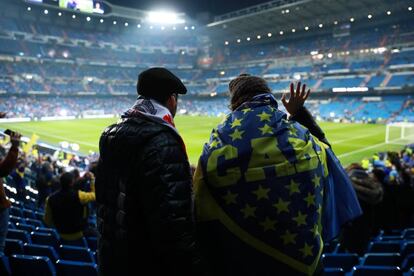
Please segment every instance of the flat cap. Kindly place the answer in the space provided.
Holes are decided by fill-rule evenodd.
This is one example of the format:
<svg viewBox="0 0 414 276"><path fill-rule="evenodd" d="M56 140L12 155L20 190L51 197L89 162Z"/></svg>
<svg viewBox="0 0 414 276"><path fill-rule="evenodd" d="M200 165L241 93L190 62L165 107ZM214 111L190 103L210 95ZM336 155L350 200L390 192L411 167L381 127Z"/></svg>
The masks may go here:
<svg viewBox="0 0 414 276"><path fill-rule="evenodd" d="M158 67L154 67L146 70L140 73L138 77L137 88L137 94L152 98L156 100L165 100L174 93L181 94L187 94L187 89L180 79L176 76L170 71L165 68Z"/></svg>

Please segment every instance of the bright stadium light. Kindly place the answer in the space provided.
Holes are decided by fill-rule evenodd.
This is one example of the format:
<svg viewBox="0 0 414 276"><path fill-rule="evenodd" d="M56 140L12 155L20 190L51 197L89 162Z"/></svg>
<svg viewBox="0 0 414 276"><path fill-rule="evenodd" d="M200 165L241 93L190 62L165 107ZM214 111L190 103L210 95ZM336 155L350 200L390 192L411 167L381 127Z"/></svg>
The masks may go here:
<svg viewBox="0 0 414 276"><path fill-rule="evenodd" d="M287 14L291 11L288 9L286 9L285 12Z"/></svg>
<svg viewBox="0 0 414 276"><path fill-rule="evenodd" d="M151 26L149 26L150 29L154 29L153 28L152 24Z"/></svg>
<svg viewBox="0 0 414 276"><path fill-rule="evenodd" d="M334 21L334 25L337 25L338 23L338 21Z"/></svg>
<svg viewBox="0 0 414 276"><path fill-rule="evenodd" d="M260 40L261 39L261 35L257 35L257 39Z"/></svg>
<svg viewBox="0 0 414 276"><path fill-rule="evenodd" d="M180 15L176 13L167 11L151 11L150 13L149 11L146 19L148 22L160 24L184 24L185 20L182 18L180 18Z"/></svg>
<svg viewBox="0 0 414 276"><path fill-rule="evenodd" d="M116 25L117 23L117 21L113 21L113 25Z"/></svg>
<svg viewBox="0 0 414 276"><path fill-rule="evenodd" d="M137 28L141 28L141 24L137 24Z"/></svg>
<svg viewBox="0 0 414 276"><path fill-rule="evenodd" d="M293 33L297 32L296 31L293 27L292 32Z"/></svg>
<svg viewBox="0 0 414 276"><path fill-rule="evenodd" d="M184 29L187 30L188 30L188 26L185 26Z"/></svg>
<svg viewBox="0 0 414 276"><path fill-rule="evenodd" d="M195 30L195 26L191 26L191 29L194 30Z"/></svg>
<svg viewBox="0 0 414 276"><path fill-rule="evenodd" d="M268 37L272 37L272 33L269 32L267 35Z"/></svg>
<svg viewBox="0 0 414 276"><path fill-rule="evenodd" d="M246 40L249 41L252 39L249 37L247 37Z"/></svg>
<svg viewBox="0 0 414 276"><path fill-rule="evenodd" d="M408 6L408 10L411 11L414 9L410 6L409 8Z"/></svg>
<svg viewBox="0 0 414 276"><path fill-rule="evenodd" d="M58 14L59 17L63 15L62 14L60 11Z"/></svg>
<svg viewBox="0 0 414 276"><path fill-rule="evenodd" d="M125 22L124 25L126 27L128 27L129 23L127 22Z"/></svg>
<svg viewBox="0 0 414 276"><path fill-rule="evenodd" d="M372 17L371 13L370 15L369 13L367 17L369 18L367 19L369 19L373 18Z"/></svg>
<svg viewBox="0 0 414 276"><path fill-rule="evenodd" d="M49 13L47 9L45 9L44 12L45 16L46 15Z"/></svg>
<svg viewBox="0 0 414 276"><path fill-rule="evenodd" d="M104 19L100 19L100 23L103 23L104 21Z"/></svg>
<svg viewBox="0 0 414 276"><path fill-rule="evenodd" d="M309 29L309 27L307 26L305 26L305 30L308 31Z"/></svg>
<svg viewBox="0 0 414 276"><path fill-rule="evenodd" d="M176 26L172 26L174 27L171 29L176 30Z"/></svg>
<svg viewBox="0 0 414 276"><path fill-rule="evenodd" d="M355 20L352 16L350 19L350 22L354 22Z"/></svg>
<svg viewBox="0 0 414 276"><path fill-rule="evenodd" d="M27 7L27 11L31 11L31 7Z"/></svg>
<svg viewBox="0 0 414 276"><path fill-rule="evenodd" d="M73 19L76 19L76 15L74 13L72 16Z"/></svg>
<svg viewBox="0 0 414 276"><path fill-rule="evenodd" d="M88 22L92 20L91 19L88 15L88 17L86 17L86 21Z"/></svg>
<svg viewBox="0 0 414 276"><path fill-rule="evenodd" d="M165 27L163 26L161 26L161 30L165 30Z"/></svg>
<svg viewBox="0 0 414 276"><path fill-rule="evenodd" d="M386 11L387 15L391 15L391 11L387 11L387 13Z"/></svg>
<svg viewBox="0 0 414 276"><path fill-rule="evenodd" d="M225 45L229 45L229 42L227 41L224 42Z"/></svg>
<svg viewBox="0 0 414 276"><path fill-rule="evenodd" d="M282 31L280 31L279 34L282 35L285 33Z"/></svg>
<svg viewBox="0 0 414 276"><path fill-rule="evenodd" d="M323 24L322 23L318 25L320 27L318 28L323 28Z"/></svg>
<svg viewBox="0 0 414 276"><path fill-rule="evenodd" d="M237 39L237 43L241 43L241 39Z"/></svg>

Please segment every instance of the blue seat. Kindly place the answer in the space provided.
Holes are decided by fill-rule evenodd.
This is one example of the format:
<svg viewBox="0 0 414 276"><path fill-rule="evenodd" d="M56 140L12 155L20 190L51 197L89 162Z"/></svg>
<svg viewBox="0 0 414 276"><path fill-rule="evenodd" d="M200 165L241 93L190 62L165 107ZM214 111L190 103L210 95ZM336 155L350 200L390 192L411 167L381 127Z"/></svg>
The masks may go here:
<svg viewBox="0 0 414 276"><path fill-rule="evenodd" d="M369 266L399 266L401 263L401 255L398 253L367 253L369 254L365 254L361 262L362 265Z"/></svg>
<svg viewBox="0 0 414 276"><path fill-rule="evenodd" d="M8 259L8 257L3 255L4 256L0 257L0 275L9 276L11 275L11 271L10 266Z"/></svg>
<svg viewBox="0 0 414 276"><path fill-rule="evenodd" d="M23 223L16 223L15 225L15 229L22 230L29 232L29 233L35 230L35 227L34 226Z"/></svg>
<svg viewBox="0 0 414 276"><path fill-rule="evenodd" d="M16 229L16 228L15 224L10 221L8 223L8 229Z"/></svg>
<svg viewBox="0 0 414 276"><path fill-rule="evenodd" d="M323 275L326 276L341 276L345 275L345 273L343 269L341 268L325 268L323 271Z"/></svg>
<svg viewBox="0 0 414 276"><path fill-rule="evenodd" d="M54 264L59 258L59 257L54 247L44 245L30 244L24 244L24 253L25 255L36 256L44 256L48 257Z"/></svg>
<svg viewBox="0 0 414 276"><path fill-rule="evenodd" d="M378 266L364 266L360 265L362 266L355 266L352 270L352 274L350 275L357 276L402 276L402 272L400 268L398 267Z"/></svg>
<svg viewBox="0 0 414 276"><path fill-rule="evenodd" d="M376 242L371 242L369 245L367 253L396 253L400 252L400 242L398 241L374 241Z"/></svg>
<svg viewBox="0 0 414 276"><path fill-rule="evenodd" d="M403 234L404 239L414 239L414 228L408 228L404 230L402 236Z"/></svg>
<svg viewBox="0 0 414 276"><path fill-rule="evenodd" d="M88 237L87 240L88 246L91 250L95 252L97 249L97 238L95 237Z"/></svg>
<svg viewBox="0 0 414 276"><path fill-rule="evenodd" d="M31 243L31 239L29 234L27 231L15 229L9 229L7 233L7 238L10 239L15 239L20 240L24 243Z"/></svg>
<svg viewBox="0 0 414 276"><path fill-rule="evenodd" d="M44 212L35 211L35 216L37 220L43 221L44 217Z"/></svg>
<svg viewBox="0 0 414 276"><path fill-rule="evenodd" d="M413 276L414 274L414 267L412 267L408 272L406 275L409 276Z"/></svg>
<svg viewBox="0 0 414 276"><path fill-rule="evenodd" d="M40 227L36 227L35 230L36 232L45 233L49 233L56 237L58 239L60 239L60 237L56 229L50 228Z"/></svg>
<svg viewBox="0 0 414 276"><path fill-rule="evenodd" d="M37 219L35 215L34 211L26 209L23 209L22 212L23 212L23 216L26 218L33 219Z"/></svg>
<svg viewBox="0 0 414 276"><path fill-rule="evenodd" d="M54 267L52 263L48 257L35 256L19 255L12 255L9 259L11 270L13 275L26 276L55 276L56 272Z"/></svg>
<svg viewBox="0 0 414 276"><path fill-rule="evenodd" d="M12 215L18 217L23 217L23 213L21 209L17 207L13 206L11 206L9 210L11 216Z"/></svg>
<svg viewBox="0 0 414 276"><path fill-rule="evenodd" d="M337 252L338 248L339 248L339 244L335 242L329 242L331 243L326 243L324 244L323 253L333 253Z"/></svg>
<svg viewBox="0 0 414 276"><path fill-rule="evenodd" d="M31 236L32 242L35 244L51 246L55 248L56 249L58 248L60 244L58 238L57 240L56 236L51 233L33 232L32 231Z"/></svg>
<svg viewBox="0 0 414 276"><path fill-rule="evenodd" d="M409 270L410 268L414 267L414 254L409 254L411 255L406 256L403 261L401 265L402 270L405 271Z"/></svg>
<svg viewBox="0 0 414 276"><path fill-rule="evenodd" d="M15 224L16 223L20 222L24 223L25 222L23 218L21 217L19 217L12 215L9 216L9 221Z"/></svg>
<svg viewBox="0 0 414 276"><path fill-rule="evenodd" d="M81 247L88 248L88 244L86 239L83 236L81 239L75 240L69 240L61 239L60 241L62 245L76 246Z"/></svg>
<svg viewBox="0 0 414 276"><path fill-rule="evenodd" d="M399 241L404 239L403 235L384 235L378 238L380 239L378 240L383 241Z"/></svg>
<svg viewBox="0 0 414 276"><path fill-rule="evenodd" d="M409 254L414 254L414 241L407 241L403 243L401 247L401 256L405 257L406 256L411 255Z"/></svg>
<svg viewBox="0 0 414 276"><path fill-rule="evenodd" d="M88 248L72 246L64 245L59 246L59 251L60 259L65 260L76 261L90 263L94 263L94 259L92 253Z"/></svg>
<svg viewBox="0 0 414 276"><path fill-rule="evenodd" d="M327 268L341 268L346 272L351 270L355 265L359 264L359 258L357 254L343 253L338 253L334 254L328 253L322 255L322 262L324 267Z"/></svg>
<svg viewBox="0 0 414 276"><path fill-rule="evenodd" d="M10 256L14 254L23 254L23 243L21 240L11 239L6 239L5 242L5 252L4 252L6 256Z"/></svg>
<svg viewBox="0 0 414 276"><path fill-rule="evenodd" d="M43 222L40 220L28 218L25 219L25 220L27 224L34 225L32 226L39 227L44 227Z"/></svg>
<svg viewBox="0 0 414 276"><path fill-rule="evenodd" d="M96 276L98 275L98 271L97 266L96 264L80 262L73 261L59 260L56 263L56 269L58 273L59 276L74 276L72 275L81 276Z"/></svg>

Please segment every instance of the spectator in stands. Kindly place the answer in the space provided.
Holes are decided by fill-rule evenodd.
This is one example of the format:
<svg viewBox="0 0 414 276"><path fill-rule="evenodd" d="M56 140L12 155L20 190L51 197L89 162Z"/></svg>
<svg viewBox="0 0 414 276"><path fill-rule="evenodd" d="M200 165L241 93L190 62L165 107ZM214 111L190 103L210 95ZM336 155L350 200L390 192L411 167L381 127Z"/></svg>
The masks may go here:
<svg viewBox="0 0 414 276"><path fill-rule="evenodd" d="M363 211L363 215L352 222L352 224L345 228L343 236L343 247L347 249L348 251L363 255L365 252L371 237L377 234L380 228L376 220L376 216L381 215L376 212L378 206L382 201L384 192L381 183L374 174L368 174L360 164L352 164L346 169L351 179Z"/></svg>
<svg viewBox="0 0 414 276"><path fill-rule="evenodd" d="M2 178L8 175L13 169L16 165L18 156L18 149L20 141L21 135L16 132L11 132L10 135L11 146L8 153L4 159L0 161L0 258L4 254L5 240L7 235L9 216L9 208L11 204L6 197Z"/></svg>
<svg viewBox="0 0 414 276"><path fill-rule="evenodd" d="M10 175L13 181L13 185L16 189L17 190L17 194L16 199L23 202L26 196L26 188L27 182L25 177L25 171L26 165L24 161L25 160L18 160L17 168L13 171Z"/></svg>
<svg viewBox="0 0 414 276"><path fill-rule="evenodd" d="M278 104L264 79L248 75L241 75L230 82L229 89L231 97L230 104L231 112L219 126L212 133L209 144L206 144L194 177L195 193L195 207L200 246L207 259L213 275L285 275L312 274L320 272L319 262L323 246L323 238L329 240L339 234L340 225L360 214L360 209L349 179L329 148L328 143L323 132L303 105L310 92L305 85L297 84L296 91L292 83L290 99L282 98L282 102L292 117L288 121L286 114L278 110ZM336 206L332 199L341 196L346 203L346 210L353 214L339 223L334 223L336 212L343 212L344 205ZM341 191L325 194L335 181Z"/></svg>
<svg viewBox="0 0 414 276"><path fill-rule="evenodd" d="M53 170L53 169L50 163L46 161L42 163L41 160L37 160L39 161L39 167L37 171L36 182L36 187L38 191L38 207L43 207L45 201L52 191Z"/></svg>
<svg viewBox="0 0 414 276"><path fill-rule="evenodd" d="M47 225L51 227L55 227L63 240L73 241L81 239L84 235L83 231L87 226L87 203L95 201L95 196L94 183L90 184L92 188L91 192L85 192L74 189L74 176L72 172L65 172L60 177L60 182L61 188L46 199L44 220Z"/></svg>
<svg viewBox="0 0 414 276"><path fill-rule="evenodd" d="M179 78L164 68L151 68L141 73L138 78L137 91L140 96L131 109L124 113L122 121L107 128L102 135L100 141L100 158L97 171L97 219L99 235L99 267L101 275L130 275L138 271L148 271L152 275L199 275L200 259L196 250L191 209L191 196L192 190L190 168L184 143L173 122L177 107L178 94L186 94L187 90Z"/></svg>

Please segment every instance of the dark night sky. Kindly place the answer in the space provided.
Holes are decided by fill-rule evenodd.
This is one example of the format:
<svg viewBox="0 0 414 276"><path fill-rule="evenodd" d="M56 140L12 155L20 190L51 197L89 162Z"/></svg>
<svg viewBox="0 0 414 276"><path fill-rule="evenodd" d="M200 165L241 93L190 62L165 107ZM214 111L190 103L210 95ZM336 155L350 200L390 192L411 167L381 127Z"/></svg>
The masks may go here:
<svg viewBox="0 0 414 276"><path fill-rule="evenodd" d="M172 9L177 12L184 12L190 16L194 16L202 12L208 12L213 15L218 15L239 9L251 6L253 5L268 2L265 0L169 0L171 1L163 0L110 0L108 1L114 4L129 7L147 10L158 9L156 8L164 7Z"/></svg>

